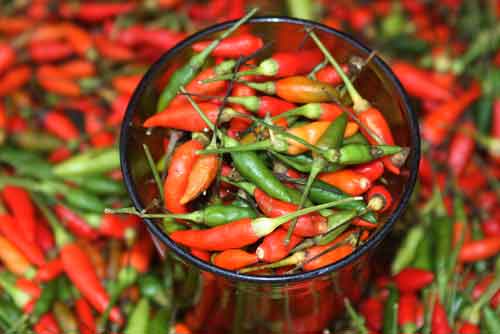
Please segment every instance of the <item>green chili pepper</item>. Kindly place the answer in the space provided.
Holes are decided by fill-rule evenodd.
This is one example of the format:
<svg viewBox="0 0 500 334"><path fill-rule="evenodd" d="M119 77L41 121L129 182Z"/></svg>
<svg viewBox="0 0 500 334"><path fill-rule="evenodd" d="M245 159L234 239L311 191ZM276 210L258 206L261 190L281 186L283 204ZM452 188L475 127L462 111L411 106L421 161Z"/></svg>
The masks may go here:
<svg viewBox="0 0 500 334"><path fill-rule="evenodd" d="M106 204L100 199L94 195L84 191L77 189L73 188L63 193L64 199L72 206L76 208L91 212L99 213L103 213L106 208Z"/></svg>
<svg viewBox="0 0 500 334"><path fill-rule="evenodd" d="M148 334L169 333L170 331L171 322L172 314L171 310L168 308L161 308L155 315L153 319L150 322L148 328Z"/></svg>
<svg viewBox="0 0 500 334"><path fill-rule="evenodd" d="M276 152L270 151L271 154L285 164L301 172L306 173L310 173L313 161L312 157L306 154L297 155L295 156L291 156L283 154ZM333 164L329 164L322 170L325 172L331 172L339 170L344 167L339 165Z"/></svg>
<svg viewBox="0 0 500 334"><path fill-rule="evenodd" d="M118 149L115 146L114 148L98 149L93 149L72 157L56 165L53 170L54 174L60 177L85 176L95 174L102 174L116 169L120 167L120 162Z"/></svg>
<svg viewBox="0 0 500 334"><path fill-rule="evenodd" d="M326 152L324 156L330 161L338 164L345 165L359 164L369 162L384 156L391 155L401 152L402 148L398 146L384 145L376 145L350 144L342 146L338 149L333 149Z"/></svg>
<svg viewBox="0 0 500 334"><path fill-rule="evenodd" d="M58 280L54 280L47 283L47 285L43 288L40 296L35 303L31 315L33 322L36 323L40 317L48 311L49 311L52 305L56 298L58 287Z"/></svg>
<svg viewBox="0 0 500 334"><path fill-rule="evenodd" d="M315 180L312 185L309 195L310 200L316 204L321 204L346 198L351 197L340 190L324 182L319 180ZM354 209L360 211L364 211L366 208L366 204L362 201L354 201L346 203L337 206L337 208L342 209ZM304 189L301 186L300 189Z"/></svg>
<svg viewBox="0 0 500 334"><path fill-rule="evenodd" d="M252 208L252 206L247 201L240 198L238 198L232 202L231 205L234 206L241 208Z"/></svg>
<svg viewBox="0 0 500 334"><path fill-rule="evenodd" d="M239 20L227 30L214 40L209 46L199 53L190 58L188 62L172 74L168 84L161 93L157 105L157 112L161 111L168 106L170 102L177 94L180 88L186 85L195 77L206 61L212 52L219 44L222 40L226 38L239 28L243 24L259 10L253 8L250 12Z"/></svg>
<svg viewBox="0 0 500 334"><path fill-rule="evenodd" d="M482 324L483 324L487 334L489 334L500 333L500 318L489 306L485 306L483 309L483 320Z"/></svg>
<svg viewBox="0 0 500 334"><path fill-rule="evenodd" d="M413 226L407 233L396 255L392 264L391 271L394 274L396 274L406 267L409 266L415 257L417 249L419 245L424 238L424 226L421 224Z"/></svg>
<svg viewBox="0 0 500 334"><path fill-rule="evenodd" d="M432 236L427 236L423 237L423 230L422 233L422 237L420 241L417 246L415 256L413 260L412 266L416 268L427 270L433 270L432 257L433 257L432 250L433 239Z"/></svg>
<svg viewBox="0 0 500 334"><path fill-rule="evenodd" d="M200 210L196 211L183 215L184 219L190 220L198 223L202 223L211 226L215 226L224 224L245 218L255 218L258 216L252 208L244 208L239 206L227 205L212 205Z"/></svg>
<svg viewBox="0 0 500 334"><path fill-rule="evenodd" d="M35 177L43 179L47 179L53 177L52 170L52 166L47 161L43 160L40 156L33 152L19 150L9 147L2 147L0 150L0 161L15 167L17 173L21 175Z"/></svg>
<svg viewBox="0 0 500 334"><path fill-rule="evenodd" d="M12 136L12 140L15 144L23 149L35 151L49 152L58 148L62 146L63 142L59 139L45 132L36 132L28 130L28 131L19 132Z"/></svg>
<svg viewBox="0 0 500 334"><path fill-rule="evenodd" d="M147 298L142 298L135 307L132 312L129 318L127 326L124 331L124 334L143 334L148 332L149 317L150 309L150 304Z"/></svg>
<svg viewBox="0 0 500 334"><path fill-rule="evenodd" d="M141 293L141 295L155 301L157 303L162 306L166 306L169 302L165 292L165 288L162 284L161 280L153 274L147 274L139 278L139 286Z"/></svg>
<svg viewBox="0 0 500 334"><path fill-rule="evenodd" d="M359 132L357 132L357 133L347 138L344 138L342 144L343 145L358 144L369 145L369 143L365 136L363 135Z"/></svg>
<svg viewBox="0 0 500 334"><path fill-rule="evenodd" d="M95 194L104 195L122 195L126 192L122 182L116 181L104 176L98 175L93 175L85 177L81 176L73 176L67 179L78 185L84 190L91 192Z"/></svg>
<svg viewBox="0 0 500 334"><path fill-rule="evenodd" d="M265 192L270 196L288 202L298 203L300 199L300 193L293 189L288 188L284 185L274 176L272 172L257 155L256 152L249 151L247 152L232 152L231 155L236 170L246 179L254 184ZM226 136L225 140L227 147L235 147L239 145L239 142Z"/></svg>
<svg viewBox="0 0 500 334"><path fill-rule="evenodd" d="M451 252L452 234L452 222L450 218L446 216L437 216L432 221L431 226L434 242L434 272L435 272L438 290L441 300L445 300L448 278L448 265Z"/></svg>
<svg viewBox="0 0 500 334"><path fill-rule="evenodd" d="M385 302L383 323L383 327L382 334L398 334L398 301L399 299L398 292L394 285L389 285L389 296Z"/></svg>

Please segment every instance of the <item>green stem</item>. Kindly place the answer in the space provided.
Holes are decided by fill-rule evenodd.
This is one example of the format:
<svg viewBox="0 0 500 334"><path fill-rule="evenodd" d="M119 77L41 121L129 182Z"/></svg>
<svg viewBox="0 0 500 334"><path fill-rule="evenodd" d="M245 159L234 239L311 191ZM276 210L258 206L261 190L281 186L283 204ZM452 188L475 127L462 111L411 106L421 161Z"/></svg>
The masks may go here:
<svg viewBox="0 0 500 334"><path fill-rule="evenodd" d="M159 192L160 193L160 197L163 201L164 197L163 190L163 186L161 180L161 179L155 166L154 160L148 147L146 144L143 144L143 148L147 159L147 161L152 173Z"/></svg>
<svg viewBox="0 0 500 334"><path fill-rule="evenodd" d="M363 317L358 314L354 309L352 305L348 299L346 299L348 298L344 299L344 304L345 306L352 323L356 329L359 333L360 334L368 334L368 331L365 325L365 321Z"/></svg>

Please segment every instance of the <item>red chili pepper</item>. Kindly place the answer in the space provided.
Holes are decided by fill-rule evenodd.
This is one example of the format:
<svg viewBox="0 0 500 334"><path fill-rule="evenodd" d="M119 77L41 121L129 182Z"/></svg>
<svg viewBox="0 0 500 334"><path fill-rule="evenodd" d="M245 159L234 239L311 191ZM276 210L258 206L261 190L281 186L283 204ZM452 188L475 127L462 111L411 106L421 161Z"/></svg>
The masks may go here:
<svg viewBox="0 0 500 334"><path fill-rule="evenodd" d="M207 125L191 104L184 104L186 105L167 107L165 110L150 117L144 122L143 127L164 127L193 132L200 132L207 128ZM219 106L210 102L198 103L200 108L214 124L219 113Z"/></svg>
<svg viewBox="0 0 500 334"><path fill-rule="evenodd" d="M6 72L0 78L0 97L5 96L15 91L23 86L30 78L32 73L30 68L26 65L21 65L14 68L10 69Z"/></svg>
<svg viewBox="0 0 500 334"><path fill-rule="evenodd" d="M149 234L144 231L141 235L136 241L129 251L123 255L124 265L129 266L133 268L139 273L143 273L147 272L150 268L150 264L153 253L153 246L151 238Z"/></svg>
<svg viewBox="0 0 500 334"><path fill-rule="evenodd" d="M96 322L90 306L84 298L80 297L75 302L75 306L76 314L78 318L78 325L80 334L96 334Z"/></svg>
<svg viewBox="0 0 500 334"><path fill-rule="evenodd" d="M353 167L353 171L360 174L369 179L372 183L379 179L383 174L384 172L384 163L379 160L374 160L374 161L363 164L357 165Z"/></svg>
<svg viewBox="0 0 500 334"><path fill-rule="evenodd" d="M200 81L213 78L216 74L213 67L211 67L204 70L197 75L185 88L186 92L194 94L214 96L222 92L226 89L227 85L226 81L218 81L203 83ZM179 95L170 103L170 107L189 103L185 95ZM195 101L197 96L194 96Z"/></svg>
<svg viewBox="0 0 500 334"><path fill-rule="evenodd" d="M463 245L459 253L459 261L468 263L469 262L473 262L483 260L495 255L500 251L500 237L489 237L479 240L474 240L467 243Z"/></svg>
<svg viewBox="0 0 500 334"><path fill-rule="evenodd" d="M220 158L217 154L200 155L193 165L188 180L185 191L180 200L180 204L185 204L191 201L207 190L215 179L219 168Z"/></svg>
<svg viewBox="0 0 500 334"><path fill-rule="evenodd" d="M16 281L15 286L22 291L26 293L32 297L32 301L29 302L31 303L40 297L41 292L41 288L34 282L28 279L22 278L18 278Z"/></svg>
<svg viewBox="0 0 500 334"><path fill-rule="evenodd" d="M214 305L217 301L218 292L218 288L215 280L209 278L209 276L205 275L202 280L202 286L201 293L200 297L195 305L194 305L192 310L187 314L184 320L191 330L198 331L206 322L208 318L213 310Z"/></svg>
<svg viewBox="0 0 500 334"><path fill-rule="evenodd" d="M111 127L114 127L121 123L130 99L130 95L126 94L121 94L123 95L120 95L112 102L111 107L111 112L106 120L106 124Z"/></svg>
<svg viewBox="0 0 500 334"><path fill-rule="evenodd" d="M0 43L0 75L2 74L10 68L14 63L16 54L14 50L11 46L6 43Z"/></svg>
<svg viewBox="0 0 500 334"><path fill-rule="evenodd" d="M52 151L47 160L54 164L65 160L72 156L72 152L68 147L64 146L59 148Z"/></svg>
<svg viewBox="0 0 500 334"><path fill-rule="evenodd" d="M128 13L132 11L136 8L137 4L133 2L110 3L110 2L103 3L95 2L79 2L77 3L61 3L59 7L59 14L66 18L77 18L84 21L91 22L96 22L105 20L116 16L122 14Z"/></svg>
<svg viewBox="0 0 500 334"><path fill-rule="evenodd" d="M398 61L392 64L391 67L394 72L403 85L407 92L411 95L424 100L434 100L441 101L450 100L452 97L450 91L435 83L430 73L416 67L410 63Z"/></svg>
<svg viewBox="0 0 500 334"><path fill-rule="evenodd" d="M97 240L98 234L84 219L74 212L69 208L64 206L61 204L57 204L54 206L54 210L60 221L74 234L79 237L91 240Z"/></svg>
<svg viewBox="0 0 500 334"><path fill-rule="evenodd" d="M32 60L38 63L42 63L60 61L69 57L73 54L73 49L70 45L65 42L57 41L49 41L45 42L34 42L30 43L28 50Z"/></svg>
<svg viewBox="0 0 500 334"><path fill-rule="evenodd" d="M251 34L245 33L233 37L229 37L225 39L212 51L211 55L219 57L230 58L235 58L247 56L253 53L263 47L263 41L261 38ZM198 42L192 45L193 50L197 52L201 52L213 42L211 41L201 41L203 42Z"/></svg>
<svg viewBox="0 0 500 334"><path fill-rule="evenodd" d="M8 240L2 236L0 236L0 259L7 270L19 276L28 275L34 269L29 261L18 248L14 245Z"/></svg>
<svg viewBox="0 0 500 334"><path fill-rule="evenodd" d="M471 323L467 323L467 322L461 325L458 330L458 334L480 334L481 332L479 327Z"/></svg>
<svg viewBox="0 0 500 334"><path fill-rule="evenodd" d="M483 221L481 225L482 231L484 233L485 237L500 237L500 216L499 214L495 214L495 215Z"/></svg>
<svg viewBox="0 0 500 334"><path fill-rule="evenodd" d="M77 140L80 136L79 131L75 124L63 113L55 110L45 113L43 120L44 125L46 130L50 133L66 141Z"/></svg>
<svg viewBox="0 0 500 334"><path fill-rule="evenodd" d="M357 6L352 8L349 16L349 23L355 30L360 31L366 28L373 22L375 18L374 14L371 9L367 6Z"/></svg>
<svg viewBox="0 0 500 334"><path fill-rule="evenodd" d="M95 220L92 225L97 229L100 234L109 237L121 239L127 239L131 238L135 235L135 231L139 225L140 221L138 217L130 215L124 215L104 214L101 216L95 216ZM88 219L86 220L90 223Z"/></svg>
<svg viewBox="0 0 500 334"><path fill-rule="evenodd" d="M257 188L256 188L253 195L260 210L267 216L273 218L278 217L297 211L298 206L294 204L282 201L269 196L263 191ZM316 213L313 213L301 216L297 219L297 223L293 232L296 236L305 237L315 236L325 232L327 228L326 218ZM286 223L283 227L284 229L288 229L290 223Z"/></svg>
<svg viewBox="0 0 500 334"><path fill-rule="evenodd" d="M102 313L106 310L106 308L109 303L109 296L99 280L91 261L87 254L75 243L69 243L60 248L61 259L66 273L72 282L76 287L95 309ZM113 308L110 313L110 319L119 324L123 323L123 318L118 308Z"/></svg>
<svg viewBox="0 0 500 334"><path fill-rule="evenodd" d="M341 245L325 254L318 257L311 261L307 261L307 259L311 259L317 256L331 247L338 242L336 239L335 241L326 245L322 246L314 246L308 249L307 248L307 253L306 262L303 267L304 271L310 271L315 270L334 263L347 256L354 251L354 247L350 243Z"/></svg>
<svg viewBox="0 0 500 334"><path fill-rule="evenodd" d="M43 253L36 243L28 240L23 234L19 233L17 229L18 225L14 218L5 214L0 214L0 232L24 254L28 259L32 263L38 266L45 264L45 259Z"/></svg>
<svg viewBox="0 0 500 334"><path fill-rule="evenodd" d="M165 207L172 213L187 213L187 208L179 202L186 189L191 169L198 157L195 151L203 149L203 144L200 142L195 140L191 140L177 147L173 154L166 179L165 178L164 189Z"/></svg>
<svg viewBox="0 0 500 334"><path fill-rule="evenodd" d="M278 261L286 257L295 246L300 243L300 241L303 239L295 235L292 235L288 244L286 246L284 241L286 240L287 231L284 229L279 229L266 236L256 250L256 254L259 260L270 263Z"/></svg>
<svg viewBox="0 0 500 334"><path fill-rule="evenodd" d="M52 314L53 313L45 313L45 314L41 316L37 323L35 324L33 328L36 334L61 334L61 330L56 320Z"/></svg>
<svg viewBox="0 0 500 334"><path fill-rule="evenodd" d="M115 90L117 90L118 93L123 94L132 95L136 88L142 78L142 75L122 75L118 76L115 76L112 81L112 85Z"/></svg>
<svg viewBox="0 0 500 334"><path fill-rule="evenodd" d="M367 191L371 186L371 182L368 178L363 175L348 169L326 173L322 173L319 175L319 179L339 189L349 195L354 196L360 195Z"/></svg>
<svg viewBox="0 0 500 334"><path fill-rule="evenodd" d="M198 258L206 262L210 262L210 254L209 252L196 249L192 249L190 250L192 254Z"/></svg>
<svg viewBox="0 0 500 334"><path fill-rule="evenodd" d="M474 200L474 201L478 208L485 211L486 212L493 212L495 208L499 206L499 200L495 191L491 190L485 190L478 195Z"/></svg>
<svg viewBox="0 0 500 334"><path fill-rule="evenodd" d="M5 186L2 193L4 200L18 224L18 228L20 228L20 232L23 233L26 239L31 242L35 242L36 236L36 225L35 208L30 197L29 193L22 188L13 186Z"/></svg>
<svg viewBox="0 0 500 334"><path fill-rule="evenodd" d="M62 74L66 75L69 79L77 79L94 76L96 74L96 70L95 65L91 62L84 60L72 60L60 65L59 68Z"/></svg>
<svg viewBox="0 0 500 334"><path fill-rule="evenodd" d="M450 326L447 317L446 311L444 307L437 298L434 305L433 312L431 322L432 334L451 334L453 331Z"/></svg>
<svg viewBox="0 0 500 334"><path fill-rule="evenodd" d="M116 43L112 41L101 35L99 35L94 37L95 45L101 56L108 59L118 62L122 62L134 60L135 56L133 51L127 47Z"/></svg>
<svg viewBox="0 0 500 334"><path fill-rule="evenodd" d="M457 176L461 175L465 168L467 163L471 160L471 156L474 154L475 148L475 141L472 137L471 134L475 132L475 128L474 124L470 120L461 126L457 131L453 137L451 142L449 148L448 166L453 174Z"/></svg>
<svg viewBox="0 0 500 334"><path fill-rule="evenodd" d="M392 206L393 200L392 196L388 189L384 186L380 185L376 185L369 190L367 194L367 201L369 202L376 197L376 198L381 200L382 202L382 208L377 210L376 211L381 213L386 211Z"/></svg>
<svg viewBox="0 0 500 334"><path fill-rule="evenodd" d="M42 251L46 253L54 249L55 245L55 241L52 232L48 226L47 222L43 219L39 219L36 226L36 242L42 250Z"/></svg>
<svg viewBox="0 0 500 334"><path fill-rule="evenodd" d="M326 66L320 70L316 73L316 76L317 80L326 83L336 86L343 82L341 78L335 69L331 66ZM342 69L344 73L349 74L349 69L348 65L341 65Z"/></svg>
<svg viewBox="0 0 500 334"><path fill-rule="evenodd" d="M260 96L256 98L254 95L250 97L243 97L239 98L235 97L230 97L229 102L241 104L243 106L248 110L256 113L260 117L264 117L269 114L271 116L276 116L292 109L295 108L295 105L291 103L278 98L273 97L269 96Z"/></svg>
<svg viewBox="0 0 500 334"><path fill-rule="evenodd" d="M34 278L35 281L40 282L48 282L52 280L64 272L63 264L60 258L55 258L55 259L48 262L42 266L38 268L36 275Z"/></svg>
<svg viewBox="0 0 500 334"><path fill-rule="evenodd" d="M240 249L229 249L216 254L212 257L212 263L219 267L229 270L237 270L246 267L255 263L259 260L255 253L250 253Z"/></svg>
<svg viewBox="0 0 500 334"><path fill-rule="evenodd" d="M438 145L442 143L451 128L450 125L455 124L456 121L470 104L476 100L481 94L481 90L478 84L473 84L469 89L455 99L452 99L443 103L436 109L424 116L424 117L421 123L422 133L424 138L434 145Z"/></svg>
<svg viewBox="0 0 500 334"><path fill-rule="evenodd" d="M188 14L191 18L201 20L214 20L221 16L226 9L228 4L228 0L212 0L205 4L192 4L189 8Z"/></svg>
<svg viewBox="0 0 500 334"><path fill-rule="evenodd" d="M80 86L76 83L70 80L60 77L50 77L46 75L40 76L39 74L37 77L38 82L42 88L48 92L54 93L62 96L73 97L77 97L81 96L81 91Z"/></svg>
<svg viewBox="0 0 500 334"><path fill-rule="evenodd" d="M383 319L383 314L384 306L380 300L374 297L371 297L366 299L361 303L359 308L360 312L363 316L369 329L373 331L379 331L382 329Z"/></svg>
<svg viewBox="0 0 500 334"><path fill-rule="evenodd" d="M405 268L394 277L394 280L398 289L402 292L416 292L420 290L431 283L434 279L434 274L430 271L425 270L416 268Z"/></svg>
<svg viewBox="0 0 500 334"><path fill-rule="evenodd" d="M417 298L414 294L410 293L405 293L400 296L399 300L398 317L398 323L403 333L414 333L416 330L416 318Z"/></svg>
<svg viewBox="0 0 500 334"><path fill-rule="evenodd" d="M89 32L82 28L74 24L66 22L62 24L62 28L64 31L65 36L72 49L81 56L86 57L93 57L94 47L94 43L92 37Z"/></svg>

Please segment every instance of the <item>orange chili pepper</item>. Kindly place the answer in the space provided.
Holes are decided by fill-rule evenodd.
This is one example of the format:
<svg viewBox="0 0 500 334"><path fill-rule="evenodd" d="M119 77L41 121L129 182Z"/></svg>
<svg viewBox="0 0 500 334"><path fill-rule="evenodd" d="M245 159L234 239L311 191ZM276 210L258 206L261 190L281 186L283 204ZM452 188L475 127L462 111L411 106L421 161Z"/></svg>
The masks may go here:
<svg viewBox="0 0 500 334"><path fill-rule="evenodd" d="M23 86L29 79L32 73L30 68L26 65L21 65L9 70L0 77L0 97L7 95L15 91Z"/></svg>
<svg viewBox="0 0 500 334"><path fill-rule="evenodd" d="M28 260L12 243L2 236L0 236L0 258L3 263L8 270L16 275L23 276L33 269L33 268Z"/></svg>
<svg viewBox="0 0 500 334"><path fill-rule="evenodd" d="M241 249L230 249L221 252L217 254L212 257L212 263L219 267L229 270L237 270L253 264L259 261L256 254L247 252Z"/></svg>
<svg viewBox="0 0 500 334"><path fill-rule="evenodd" d="M319 139L327 129L331 122L321 121L312 122L302 126L290 129L287 132L303 139L309 143L314 145ZM295 155L302 153L308 150L308 148L302 144L297 142L292 139L288 139L288 144L289 144L287 152L288 154Z"/></svg>
<svg viewBox="0 0 500 334"><path fill-rule="evenodd" d="M349 169L345 169L339 171L324 173L320 174L318 178L323 181L339 189L345 193L354 196L360 195L367 191L371 187L371 183L370 179L366 177L359 173L353 171Z"/></svg>
<svg viewBox="0 0 500 334"><path fill-rule="evenodd" d="M220 161L219 156L215 154L210 154L208 155L203 155L198 158L192 168L185 191L180 201L181 204L185 204L195 198L207 189L211 184L215 178L217 174L218 168Z"/></svg>

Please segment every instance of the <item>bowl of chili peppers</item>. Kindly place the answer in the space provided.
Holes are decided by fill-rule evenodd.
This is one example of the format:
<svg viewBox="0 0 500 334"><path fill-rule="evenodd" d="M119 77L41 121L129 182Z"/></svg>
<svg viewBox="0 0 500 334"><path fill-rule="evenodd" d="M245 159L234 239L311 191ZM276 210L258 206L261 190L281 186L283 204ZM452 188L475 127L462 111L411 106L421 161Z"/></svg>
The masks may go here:
<svg viewBox="0 0 500 334"><path fill-rule="evenodd" d="M348 35L313 22L281 17L253 17L253 11L241 19L212 26L189 37L164 54L145 74L132 97L123 122L120 141L121 164L126 186L135 208L121 210L141 217L155 236L178 256L202 270L233 279L258 282L282 283L307 280L339 269L367 255L386 235L407 205L416 180L419 157L419 135L416 117L409 106L405 92L389 68L376 54Z"/></svg>

